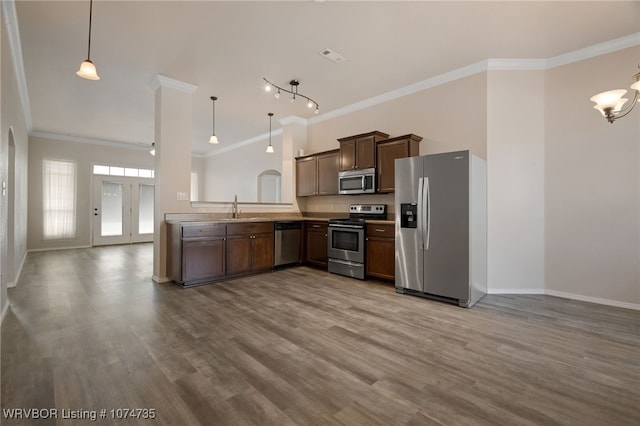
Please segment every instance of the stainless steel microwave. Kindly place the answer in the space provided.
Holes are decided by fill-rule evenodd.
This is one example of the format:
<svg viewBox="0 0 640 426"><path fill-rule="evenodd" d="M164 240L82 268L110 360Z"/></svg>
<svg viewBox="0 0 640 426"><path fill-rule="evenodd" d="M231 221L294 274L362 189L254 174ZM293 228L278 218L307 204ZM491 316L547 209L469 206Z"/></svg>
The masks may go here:
<svg viewBox="0 0 640 426"><path fill-rule="evenodd" d="M375 174L376 173L375 168L367 168L369 169L352 170L340 172L338 178L339 188L339 194L360 194L375 193L375 183L376 179Z"/></svg>

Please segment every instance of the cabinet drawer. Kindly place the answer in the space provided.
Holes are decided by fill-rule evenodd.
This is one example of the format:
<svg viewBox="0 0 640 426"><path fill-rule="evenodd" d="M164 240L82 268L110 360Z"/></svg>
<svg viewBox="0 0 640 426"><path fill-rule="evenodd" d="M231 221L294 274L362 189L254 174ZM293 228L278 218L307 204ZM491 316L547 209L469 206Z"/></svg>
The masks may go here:
<svg viewBox="0 0 640 426"><path fill-rule="evenodd" d="M328 222L322 222L309 221L305 222L305 227L307 231L327 232L328 226Z"/></svg>
<svg viewBox="0 0 640 426"><path fill-rule="evenodd" d="M210 237L225 236L225 224L202 224L200 225L182 225L182 238L189 238Z"/></svg>
<svg viewBox="0 0 640 426"><path fill-rule="evenodd" d="M235 223L227 225L227 235L239 235L252 234L274 232L274 226L273 222L260 222L258 223Z"/></svg>
<svg viewBox="0 0 640 426"><path fill-rule="evenodd" d="M382 237L395 238L395 225L389 224L366 224L366 235L371 237L378 236Z"/></svg>

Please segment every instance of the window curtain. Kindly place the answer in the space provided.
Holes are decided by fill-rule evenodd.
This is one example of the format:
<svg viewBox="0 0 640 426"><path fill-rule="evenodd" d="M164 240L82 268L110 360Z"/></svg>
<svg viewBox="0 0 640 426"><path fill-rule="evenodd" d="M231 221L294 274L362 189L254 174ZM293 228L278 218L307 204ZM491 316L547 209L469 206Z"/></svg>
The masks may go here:
<svg viewBox="0 0 640 426"><path fill-rule="evenodd" d="M54 239L66 239L75 238L76 234L76 166L75 162L54 160L43 160L43 213L44 227L43 234L45 240Z"/></svg>

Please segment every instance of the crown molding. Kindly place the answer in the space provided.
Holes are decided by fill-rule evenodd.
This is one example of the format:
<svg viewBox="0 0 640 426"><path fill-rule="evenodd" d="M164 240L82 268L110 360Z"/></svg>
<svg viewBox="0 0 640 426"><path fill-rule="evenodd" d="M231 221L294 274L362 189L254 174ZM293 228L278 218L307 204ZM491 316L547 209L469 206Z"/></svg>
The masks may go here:
<svg viewBox="0 0 640 426"><path fill-rule="evenodd" d="M565 65L631 47L640 45L640 32L592 46L549 58L537 59L508 59L492 58L462 67L401 88L378 95L325 113L307 120L309 124L314 124L335 118L434 87L479 73L489 71L544 71L558 66Z"/></svg>
<svg viewBox="0 0 640 426"><path fill-rule="evenodd" d="M283 126L291 124L297 124L306 126L308 124L309 120L303 118L298 116L291 115L278 120L281 125Z"/></svg>
<svg viewBox="0 0 640 426"><path fill-rule="evenodd" d="M487 59L487 66L486 71L544 71L547 66L547 59L521 59L499 58Z"/></svg>
<svg viewBox="0 0 640 426"><path fill-rule="evenodd" d="M639 32L588 47L552 57L547 59L547 63L546 70L599 56L635 46L640 46L640 32Z"/></svg>
<svg viewBox="0 0 640 426"><path fill-rule="evenodd" d="M15 0L2 0L2 14L6 25L9 48L11 55L18 87L18 92L21 102L27 132L33 131L32 117L26 81L23 58L19 33L17 14L15 6Z"/></svg>
<svg viewBox="0 0 640 426"><path fill-rule="evenodd" d="M151 147L151 143L146 143L108 140L102 139L92 138L74 135L68 135L50 132L34 131L28 133L30 137L36 137L46 139L56 140L68 142L86 143L96 145L132 149L136 149L149 150Z"/></svg>
<svg viewBox="0 0 640 426"><path fill-rule="evenodd" d="M154 77L150 83L151 88L155 91L160 87L164 87L173 89L178 90L190 94L194 93L198 87L194 85L164 76L158 74Z"/></svg>

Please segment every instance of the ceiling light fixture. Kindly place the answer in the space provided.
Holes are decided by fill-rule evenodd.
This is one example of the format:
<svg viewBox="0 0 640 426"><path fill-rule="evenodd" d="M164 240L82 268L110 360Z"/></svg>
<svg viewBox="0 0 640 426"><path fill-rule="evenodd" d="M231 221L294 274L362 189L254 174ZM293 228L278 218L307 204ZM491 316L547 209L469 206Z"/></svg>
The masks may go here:
<svg viewBox="0 0 640 426"><path fill-rule="evenodd" d="M294 102L297 96L303 98L307 101L307 107L311 109L315 106L315 114L319 114L319 104L315 101L309 97L302 94L298 92L299 81L294 79L289 82L290 88L289 90L276 85L270 82L270 81L263 77L265 84L265 92L271 92L273 88L278 89L274 96L279 100L281 91L291 94L290 102Z"/></svg>
<svg viewBox="0 0 640 426"><path fill-rule="evenodd" d="M627 115L633 110L637 102L640 102L640 72L636 73L634 76L635 82L629 87L635 91L633 100L627 109L622 109L628 99L623 97L628 91L624 89L618 89L600 93L590 98L590 100L597 104L593 107L602 113L609 123L613 123L614 121Z"/></svg>
<svg viewBox="0 0 640 426"><path fill-rule="evenodd" d="M270 112L268 113L269 119L269 144L265 151L268 153L274 153L274 149L273 148L271 139L272 135L272 117L274 114Z"/></svg>
<svg viewBox="0 0 640 426"><path fill-rule="evenodd" d="M152 143L151 148L149 151L149 153L153 156L155 156L155 143Z"/></svg>
<svg viewBox="0 0 640 426"><path fill-rule="evenodd" d="M92 13L92 0L90 0L89 23L88 49L87 59L81 63L79 70L75 73L80 77L90 80L99 80L100 78L97 73L96 67L95 66L90 59L91 35Z"/></svg>
<svg viewBox="0 0 640 426"><path fill-rule="evenodd" d="M212 134L209 140L210 145L211 144L217 144L220 142L219 141L215 133L215 102L218 98L214 96L209 97L211 98L213 104L212 111Z"/></svg>

